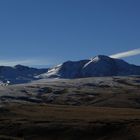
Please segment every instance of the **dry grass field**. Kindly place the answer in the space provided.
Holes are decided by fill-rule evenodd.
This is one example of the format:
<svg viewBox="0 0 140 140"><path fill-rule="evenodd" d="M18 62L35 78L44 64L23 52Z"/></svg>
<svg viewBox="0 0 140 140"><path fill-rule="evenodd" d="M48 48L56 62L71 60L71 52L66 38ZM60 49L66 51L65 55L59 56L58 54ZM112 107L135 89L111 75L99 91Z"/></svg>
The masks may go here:
<svg viewBox="0 0 140 140"><path fill-rule="evenodd" d="M39 105L32 104L28 105L24 104L10 104L0 108L0 139L7 140L25 140L76 140L78 139L85 140L140 140L140 110L136 109L120 108L94 107L90 106L82 106L74 107L76 106L53 105L49 105L37 104Z"/></svg>
<svg viewBox="0 0 140 140"><path fill-rule="evenodd" d="M91 78L68 80L63 79L61 80L56 79L54 80L43 80L32 83L19 85L13 85L5 87L0 87L0 140L78 140L76 139L85 140L140 140L140 77L117 77L95 78Z"/></svg>

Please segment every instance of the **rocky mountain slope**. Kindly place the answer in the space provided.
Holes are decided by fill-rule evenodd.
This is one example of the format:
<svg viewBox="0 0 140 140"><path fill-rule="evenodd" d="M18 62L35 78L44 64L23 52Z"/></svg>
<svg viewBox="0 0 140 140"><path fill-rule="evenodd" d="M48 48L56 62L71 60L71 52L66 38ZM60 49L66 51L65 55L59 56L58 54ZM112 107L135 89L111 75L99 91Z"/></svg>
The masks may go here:
<svg viewBox="0 0 140 140"><path fill-rule="evenodd" d="M97 77L106 76L121 76L136 75L140 75L140 66L137 66L129 64L126 62L120 59L114 59L107 56L100 55L95 57L90 60L72 61L68 61L51 69L46 73L40 75L37 77L44 78L79 78L88 77L92 77L99 76Z"/></svg>

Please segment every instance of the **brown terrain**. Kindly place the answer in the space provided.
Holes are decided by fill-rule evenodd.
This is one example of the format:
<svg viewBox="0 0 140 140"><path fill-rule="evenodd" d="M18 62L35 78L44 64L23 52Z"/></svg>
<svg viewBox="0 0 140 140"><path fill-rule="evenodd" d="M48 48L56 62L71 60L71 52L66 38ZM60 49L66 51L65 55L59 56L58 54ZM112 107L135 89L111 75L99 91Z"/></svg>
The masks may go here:
<svg viewBox="0 0 140 140"><path fill-rule="evenodd" d="M56 80L42 80L27 84L16 85L6 86L8 87L0 86L0 140L78 140L76 139L85 140L140 140L140 77L136 76L132 76L130 77L117 77L95 78L89 78L69 80L62 79L62 80L54 79Z"/></svg>

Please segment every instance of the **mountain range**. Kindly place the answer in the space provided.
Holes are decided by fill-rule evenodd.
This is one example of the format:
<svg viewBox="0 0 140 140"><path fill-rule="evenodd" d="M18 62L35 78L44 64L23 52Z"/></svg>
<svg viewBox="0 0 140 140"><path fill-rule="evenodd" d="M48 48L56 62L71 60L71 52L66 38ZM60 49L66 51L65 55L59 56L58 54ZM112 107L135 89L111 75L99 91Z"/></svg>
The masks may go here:
<svg viewBox="0 0 140 140"><path fill-rule="evenodd" d="M91 59L82 60L78 61L67 61L63 63L52 68L47 69L49 68L40 69L28 67L27 66L17 65L13 67L7 66L0 66L0 77L1 83L6 83L8 80L8 83L14 84L18 84L30 82L34 80L48 78L59 78L70 79L77 78L96 77L115 76L123 76L136 75L140 75L140 66L133 65L126 62L124 60L111 58L107 56L101 55L99 55Z"/></svg>
<svg viewBox="0 0 140 140"><path fill-rule="evenodd" d="M126 62L124 60L111 58L107 56L101 55L99 55L89 60L72 61L68 61L53 68L48 70L48 72L40 75L39 74L38 78L71 78L78 78L95 77L114 76L123 76L136 75L140 75L140 66L133 65Z"/></svg>

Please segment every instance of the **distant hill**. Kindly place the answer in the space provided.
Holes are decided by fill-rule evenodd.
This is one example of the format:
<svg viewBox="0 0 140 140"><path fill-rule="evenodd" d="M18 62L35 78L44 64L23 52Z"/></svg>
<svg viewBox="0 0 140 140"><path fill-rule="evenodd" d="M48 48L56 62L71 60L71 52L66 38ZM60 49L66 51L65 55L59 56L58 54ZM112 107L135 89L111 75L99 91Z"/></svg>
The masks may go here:
<svg viewBox="0 0 140 140"><path fill-rule="evenodd" d="M4 83L8 83L6 82L13 84L15 84L26 83L36 79L35 76L39 75L48 71L48 69L41 69L33 68L25 66L19 65L17 65L13 67L7 66L0 66L0 76L1 84Z"/></svg>

